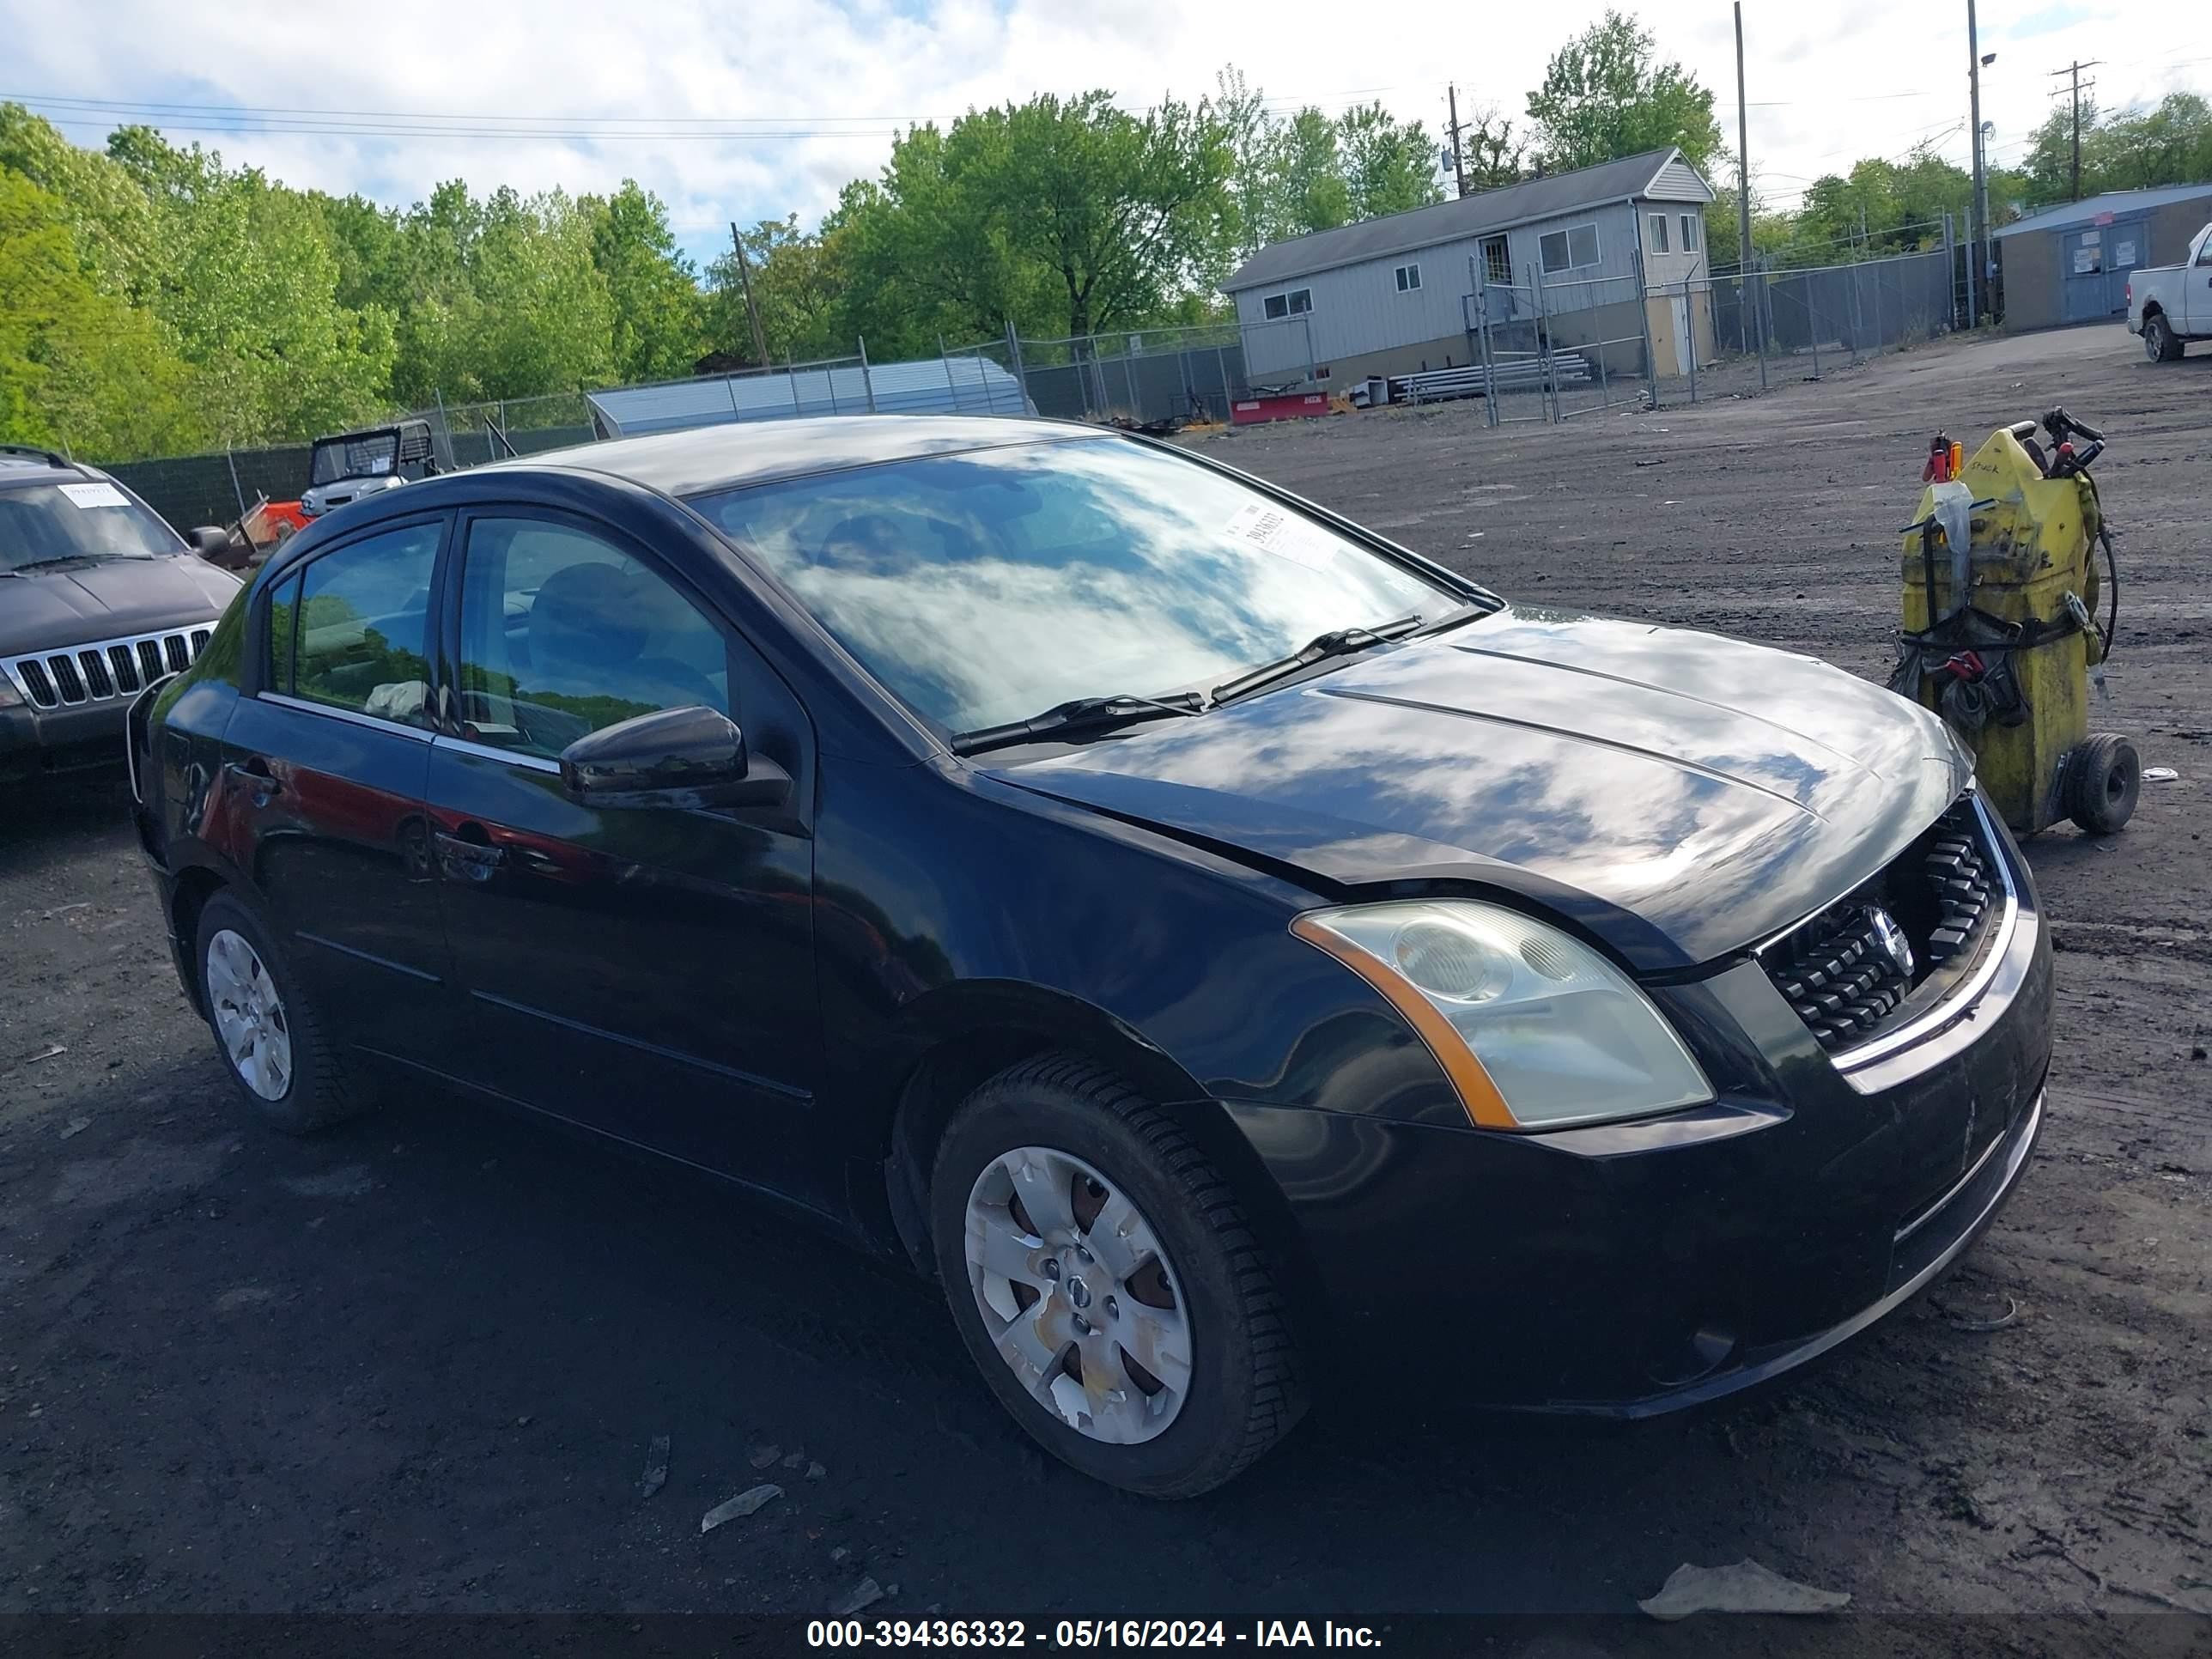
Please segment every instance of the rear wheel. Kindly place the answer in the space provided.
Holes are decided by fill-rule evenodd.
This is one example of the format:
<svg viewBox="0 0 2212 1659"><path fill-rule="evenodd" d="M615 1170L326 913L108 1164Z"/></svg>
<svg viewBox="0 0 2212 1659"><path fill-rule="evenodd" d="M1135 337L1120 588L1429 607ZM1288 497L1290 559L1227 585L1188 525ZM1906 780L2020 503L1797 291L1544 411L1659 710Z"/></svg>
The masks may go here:
<svg viewBox="0 0 2212 1659"><path fill-rule="evenodd" d="M2142 326L2142 340L2147 356L2154 362L2168 362L2182 359L2185 349L2184 343L2174 332L2162 313L2144 318Z"/></svg>
<svg viewBox="0 0 2212 1659"><path fill-rule="evenodd" d="M1270 1447L1296 1422L1304 1401L1287 1315L1274 1273L1232 1190L1170 1118L1101 1067L1064 1055L1023 1062L982 1085L958 1109L939 1146L929 1195L933 1250L957 1324L993 1392L1039 1443L1073 1467L1109 1484L1158 1498L1192 1497L1222 1486Z"/></svg>
<svg viewBox="0 0 2212 1659"><path fill-rule="evenodd" d="M360 1113L371 1103L340 1066L321 1020L251 910L231 893L217 893L201 910L196 954L203 1001L226 1066L246 1105L264 1122L286 1133L307 1134Z"/></svg>
<svg viewBox="0 0 2212 1659"><path fill-rule="evenodd" d="M2128 738L2113 733L2093 734L2069 758L2063 787L2065 810L2075 823L2087 833L2103 836L2118 832L2130 818L2140 794L2141 767L2138 751Z"/></svg>

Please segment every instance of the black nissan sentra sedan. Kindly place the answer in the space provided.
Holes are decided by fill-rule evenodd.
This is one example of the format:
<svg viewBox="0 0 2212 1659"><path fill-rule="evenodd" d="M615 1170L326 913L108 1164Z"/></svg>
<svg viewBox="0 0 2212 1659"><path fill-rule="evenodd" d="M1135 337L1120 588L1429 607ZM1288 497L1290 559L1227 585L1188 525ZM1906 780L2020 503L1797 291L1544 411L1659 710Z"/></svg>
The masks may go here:
<svg viewBox="0 0 2212 1659"><path fill-rule="evenodd" d="M315 1129L391 1089L460 1087L705 1168L938 1279L986 1382L1028 1432L1074 1467L1140 1493L1189 1496L1225 1482L1291 1427L1323 1365L1348 1393L1414 1374L1463 1403L1635 1417L1724 1394L1812 1358L1893 1310L1963 1251L2020 1179L2038 1129L2051 1040L2051 959L2026 867L1934 715L1818 661L1703 634L1520 606L1270 485L1148 441L1051 422L884 416L726 428L615 441L425 481L317 522L258 572L198 664L133 708L138 821L184 981L252 1110L282 1130Z"/></svg>

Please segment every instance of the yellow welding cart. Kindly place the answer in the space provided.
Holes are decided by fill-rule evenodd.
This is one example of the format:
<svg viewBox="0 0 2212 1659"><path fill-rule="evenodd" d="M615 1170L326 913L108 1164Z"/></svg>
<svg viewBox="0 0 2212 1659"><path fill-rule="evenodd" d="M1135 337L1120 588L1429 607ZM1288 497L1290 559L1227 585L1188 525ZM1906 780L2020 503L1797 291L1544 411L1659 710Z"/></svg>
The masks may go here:
<svg viewBox="0 0 2212 1659"><path fill-rule="evenodd" d="M1940 713L1975 752L1982 793L2018 834L2034 834L2064 817L2095 835L2117 832L2134 810L2140 784L2140 760L2134 745L2120 735L2089 733L2090 670L2106 660L2117 615L2117 582L2101 584L2094 553L2112 550L2089 464L2105 447L2102 436L2058 410L2045 419L2053 447L2045 452L2030 421L1994 432L1952 479L1935 478L1923 491L1915 523L1905 528L1900 564L1903 635L1893 688Z"/></svg>

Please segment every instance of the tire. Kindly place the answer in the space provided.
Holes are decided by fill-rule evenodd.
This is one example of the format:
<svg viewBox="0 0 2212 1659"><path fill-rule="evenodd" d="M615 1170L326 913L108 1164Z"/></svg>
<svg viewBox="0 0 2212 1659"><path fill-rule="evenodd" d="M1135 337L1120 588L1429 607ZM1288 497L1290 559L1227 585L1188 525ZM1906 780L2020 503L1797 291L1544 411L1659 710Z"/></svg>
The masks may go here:
<svg viewBox="0 0 2212 1659"><path fill-rule="evenodd" d="M2128 822L2137 803L2142 779L2139 752L2125 737L2106 733L2091 735L2069 758L2063 785L2063 804L2069 816L2086 833L2100 836L2116 833Z"/></svg>
<svg viewBox="0 0 2212 1659"><path fill-rule="evenodd" d="M1276 1273L1229 1184L1170 1118L1109 1072L1078 1057L1054 1054L1019 1063L979 1087L957 1109L937 1146L930 1187L931 1232L938 1269L962 1338L999 1401L1042 1446L1073 1468L1122 1490L1159 1499L1196 1497L1231 1480L1283 1437L1303 1413L1306 1398L1289 1316ZM969 1239L998 1217L995 1242L1030 1264L1028 1283L970 1267ZM1048 1358L1021 1373L999 1341ZM1050 1224L1061 1196L1072 1226ZM1016 1167L1041 1178L1016 1191ZM1155 1376L1125 1344L1133 1344L1160 1372ZM1137 1264L1125 1275L1115 1272L1115 1255ZM1027 1215L1019 1192L1031 1194L1037 1216ZM1066 1373L1072 1362L1093 1388Z"/></svg>
<svg viewBox="0 0 2212 1659"><path fill-rule="evenodd" d="M368 1110L373 1100L344 1071L321 1018L252 910L229 892L212 896L201 912L195 945L195 968L208 1020L231 1082L251 1112L266 1126L291 1135L308 1135ZM240 994L263 983L268 989L260 997Z"/></svg>
<svg viewBox="0 0 2212 1659"><path fill-rule="evenodd" d="M2185 343L2174 332L2162 314L2155 314L2143 319L2142 333L2146 356L2154 362L2169 362L2181 360L2185 352Z"/></svg>

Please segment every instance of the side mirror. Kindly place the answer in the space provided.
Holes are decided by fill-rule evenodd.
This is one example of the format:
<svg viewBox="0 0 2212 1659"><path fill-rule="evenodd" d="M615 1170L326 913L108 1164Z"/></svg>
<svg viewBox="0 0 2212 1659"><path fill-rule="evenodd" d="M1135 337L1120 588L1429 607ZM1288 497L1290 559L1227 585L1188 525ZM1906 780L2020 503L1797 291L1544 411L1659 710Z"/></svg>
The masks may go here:
<svg viewBox="0 0 2212 1659"><path fill-rule="evenodd" d="M211 560L217 559L229 553L232 547L232 538L228 530L211 526L197 526L188 532L185 538L189 545L202 556Z"/></svg>
<svg viewBox="0 0 2212 1659"><path fill-rule="evenodd" d="M781 805L793 790L789 773L766 757L750 755L740 728L718 711L693 704L643 714L586 735L564 750L560 763L563 787L573 798L587 804L606 805L701 807Z"/></svg>

